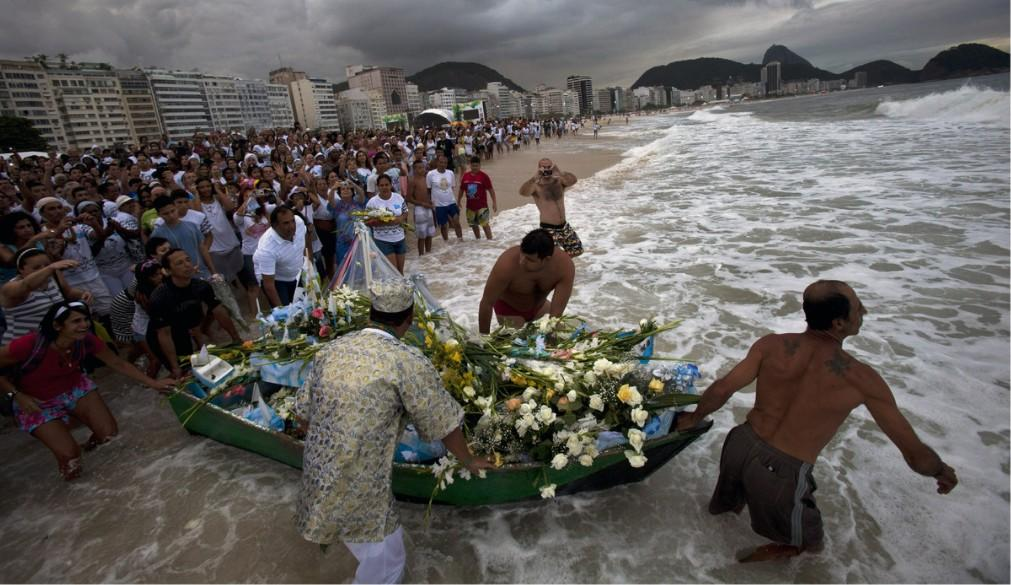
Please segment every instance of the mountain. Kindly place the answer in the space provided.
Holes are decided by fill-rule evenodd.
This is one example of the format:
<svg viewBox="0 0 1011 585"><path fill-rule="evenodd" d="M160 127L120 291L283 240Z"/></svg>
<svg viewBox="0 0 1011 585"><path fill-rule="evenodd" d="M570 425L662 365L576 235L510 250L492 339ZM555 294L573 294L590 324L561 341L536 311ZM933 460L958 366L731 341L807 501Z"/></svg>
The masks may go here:
<svg viewBox="0 0 1011 585"><path fill-rule="evenodd" d="M928 62L920 73L919 80L922 81L984 75L1009 71L1009 53L981 44L961 44L955 47L940 52Z"/></svg>
<svg viewBox="0 0 1011 585"><path fill-rule="evenodd" d="M813 68L811 63L802 57L788 49L786 46L774 44L767 49L763 57L762 64L763 66L773 61L777 61L784 65L805 65Z"/></svg>
<svg viewBox="0 0 1011 585"><path fill-rule="evenodd" d="M660 85L682 89L696 89L704 85L727 83L731 79L735 82L759 82L762 67L772 61L779 61L782 65L782 81L805 80L815 78L822 80L852 79L857 71L867 71L869 86L993 74L1009 71L1009 53L981 44L963 44L941 52L929 61L922 71L914 71L888 60L876 60L839 74L818 68L783 45L774 45L767 48L762 61L763 65L747 64L720 58L700 58L675 62L650 68L641 75L631 88Z"/></svg>
<svg viewBox="0 0 1011 585"><path fill-rule="evenodd" d="M523 88L497 71L482 64L465 62L444 62L425 69L407 77L407 81L415 83L419 86L419 91L428 91L440 89L444 87L461 88L470 91L485 89L489 82L501 82L511 89L520 92L526 92Z"/></svg>
<svg viewBox="0 0 1011 585"><path fill-rule="evenodd" d="M631 88L660 85L685 89L693 89L709 84L724 84L729 78L749 82L760 81L761 66L754 64L743 64L735 61L719 58L698 58L689 60L673 62L666 65L652 67L642 74Z"/></svg>
<svg viewBox="0 0 1011 585"><path fill-rule="evenodd" d="M912 70L888 60L878 60L844 71L840 76L848 80L853 79L856 72L862 71L867 73L867 85L871 86L910 83L918 81L920 72Z"/></svg>
<svg viewBox="0 0 1011 585"><path fill-rule="evenodd" d="M694 89L709 84L724 84L731 78L736 82L756 82L760 80L762 67L770 61L779 61L782 66L782 79L786 81L816 78L823 80L841 79L841 75L814 67L807 60L781 45L772 45L764 54L763 65L753 64L745 64L730 60L718 58L702 58L673 62L663 66L658 66L648 69L631 87L663 85L686 89Z"/></svg>

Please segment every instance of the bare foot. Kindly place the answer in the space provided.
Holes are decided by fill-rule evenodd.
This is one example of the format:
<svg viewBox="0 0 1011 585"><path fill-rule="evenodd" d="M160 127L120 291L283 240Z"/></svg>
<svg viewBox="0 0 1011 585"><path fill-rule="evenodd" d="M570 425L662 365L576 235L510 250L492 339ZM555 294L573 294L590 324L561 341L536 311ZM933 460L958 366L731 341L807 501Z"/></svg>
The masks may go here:
<svg viewBox="0 0 1011 585"><path fill-rule="evenodd" d="M788 545L776 543L770 543L757 548L750 554L738 560L742 563L758 562L783 559L799 555L801 551L800 548Z"/></svg>
<svg viewBox="0 0 1011 585"><path fill-rule="evenodd" d="M78 478L83 471L80 458L75 458L66 462L65 464L61 464L59 469L62 476L65 481L71 481Z"/></svg>

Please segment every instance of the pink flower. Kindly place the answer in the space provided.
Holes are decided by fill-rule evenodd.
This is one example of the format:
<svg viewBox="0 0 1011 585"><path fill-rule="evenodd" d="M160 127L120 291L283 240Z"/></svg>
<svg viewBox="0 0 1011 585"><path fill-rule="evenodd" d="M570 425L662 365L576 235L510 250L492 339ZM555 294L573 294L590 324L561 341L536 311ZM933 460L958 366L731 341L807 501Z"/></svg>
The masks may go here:
<svg viewBox="0 0 1011 585"><path fill-rule="evenodd" d="M319 333L319 337L324 338L324 337L328 337L330 335L331 331L330 327L328 325L324 325L320 327Z"/></svg>
<svg viewBox="0 0 1011 585"><path fill-rule="evenodd" d="M322 308L319 307L315 308L311 311L311 316L316 319L322 319L324 316L324 312Z"/></svg>

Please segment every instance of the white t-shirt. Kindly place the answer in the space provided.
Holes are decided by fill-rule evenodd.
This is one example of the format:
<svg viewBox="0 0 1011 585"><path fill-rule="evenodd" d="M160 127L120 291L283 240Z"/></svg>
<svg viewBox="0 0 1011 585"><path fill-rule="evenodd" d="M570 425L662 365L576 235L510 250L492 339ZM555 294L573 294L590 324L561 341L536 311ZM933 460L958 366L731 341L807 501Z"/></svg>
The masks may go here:
<svg viewBox="0 0 1011 585"><path fill-rule="evenodd" d="M198 227L203 235L213 234L213 229L211 224L206 215L202 212L188 208L185 216L181 216L180 219L189 223L192 223ZM155 227L161 226L165 223L163 219L159 217L155 221Z"/></svg>
<svg viewBox="0 0 1011 585"><path fill-rule="evenodd" d="M245 256L252 256L256 251L259 240L266 232L270 227L269 217L265 216L259 218L246 215L241 216L237 214L234 217L235 224L240 230L242 237L242 254Z"/></svg>
<svg viewBox="0 0 1011 585"><path fill-rule="evenodd" d="M232 224L228 219L227 215L217 200L208 203L202 203L201 205L205 215L211 226L213 237L210 249L211 253L219 254L231 252L241 244L235 234ZM188 216L192 212L187 212Z"/></svg>
<svg viewBox="0 0 1011 585"><path fill-rule="evenodd" d="M391 167L386 170L384 174L390 177L392 182L392 191L396 193L400 193L400 170L394 167ZM367 177L366 190L369 194L377 194L377 187L378 173L373 173Z"/></svg>
<svg viewBox="0 0 1011 585"><path fill-rule="evenodd" d="M437 169L428 172L426 176L426 183L431 192L433 203L438 207L445 207L456 203L453 188L455 181L455 176L453 172L448 169L440 173Z"/></svg>
<svg viewBox="0 0 1011 585"><path fill-rule="evenodd" d="M260 239L253 255L254 269L257 280L262 281L263 274L274 276L275 280L287 282L294 281L298 278L302 267L305 249L306 226L302 219L295 215L296 229L293 239L289 241L279 236L273 228L269 228Z"/></svg>
<svg viewBox="0 0 1011 585"><path fill-rule="evenodd" d="M403 198L398 193L392 193L390 198L386 200L382 199L379 195L374 196L366 203L366 209L377 208L384 208L388 209L396 216L400 216L407 212L407 204ZM393 224L384 226L376 226L372 228L374 239L381 241L394 243L405 239L405 235L404 228L399 224Z"/></svg>

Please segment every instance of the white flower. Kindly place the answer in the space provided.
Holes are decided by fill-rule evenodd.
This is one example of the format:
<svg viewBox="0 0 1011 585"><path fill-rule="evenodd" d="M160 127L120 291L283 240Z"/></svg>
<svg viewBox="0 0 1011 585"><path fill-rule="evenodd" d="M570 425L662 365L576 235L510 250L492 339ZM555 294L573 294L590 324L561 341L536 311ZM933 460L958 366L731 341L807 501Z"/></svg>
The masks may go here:
<svg viewBox="0 0 1011 585"><path fill-rule="evenodd" d="M560 453L555 455L551 462L551 467L557 470L561 470L568 465L568 457L564 454Z"/></svg>
<svg viewBox="0 0 1011 585"><path fill-rule="evenodd" d="M565 383L563 379L560 379L555 382L554 387L555 390L560 392L564 391L565 387Z"/></svg>
<svg viewBox="0 0 1011 585"><path fill-rule="evenodd" d="M648 326L649 322L647 319L643 319L639 321L639 327L641 331L646 329L647 325Z"/></svg>
<svg viewBox="0 0 1011 585"><path fill-rule="evenodd" d="M577 392L574 390L570 390L567 394L566 396L569 401L570 402L574 402L577 400L578 396Z"/></svg>
<svg viewBox="0 0 1011 585"><path fill-rule="evenodd" d="M637 429L630 429L627 434L630 445L634 448L636 452L640 452L645 438L645 434L641 431Z"/></svg>
<svg viewBox="0 0 1011 585"><path fill-rule="evenodd" d="M522 403L519 408L519 414L523 416L531 414L532 408L529 403Z"/></svg>
<svg viewBox="0 0 1011 585"><path fill-rule="evenodd" d="M599 454L599 452L595 444L591 444L586 447L584 451L584 455L595 459Z"/></svg>
<svg viewBox="0 0 1011 585"><path fill-rule="evenodd" d="M593 373L599 376L600 375L608 373L609 368L611 368L612 364L608 359L604 358L600 358L594 362L593 367Z"/></svg>
<svg viewBox="0 0 1011 585"><path fill-rule="evenodd" d="M452 338L447 341L444 344L447 350L451 350L459 345L459 343L456 339L452 339Z"/></svg>
<svg viewBox="0 0 1011 585"><path fill-rule="evenodd" d="M465 396L472 399L475 395L476 394L474 389L472 386L468 385L468 386L463 387L462 391Z"/></svg>
<svg viewBox="0 0 1011 585"><path fill-rule="evenodd" d="M483 409L489 407L491 404L491 398L484 396L482 396L477 398L474 402L476 406Z"/></svg>
<svg viewBox="0 0 1011 585"><path fill-rule="evenodd" d="M593 465L594 459L589 453L585 453L579 457L579 463L584 466L588 467Z"/></svg>
<svg viewBox="0 0 1011 585"><path fill-rule="evenodd" d="M587 371L583 377L584 384L591 386L595 385L597 382L597 375L592 371Z"/></svg>
<svg viewBox="0 0 1011 585"><path fill-rule="evenodd" d="M538 331L542 333L547 333L553 330L553 324L550 315L546 314L537 320L537 325Z"/></svg>
<svg viewBox="0 0 1011 585"><path fill-rule="evenodd" d="M637 406L632 410L631 415L632 420L637 424L640 428L644 426L646 422L649 417L649 413L642 408Z"/></svg>
<svg viewBox="0 0 1011 585"><path fill-rule="evenodd" d="M540 392L534 387L527 387L524 391L522 397L524 401L530 400Z"/></svg>
<svg viewBox="0 0 1011 585"><path fill-rule="evenodd" d="M557 442L561 442L566 440L572 433L565 429L559 431L555 434L555 438Z"/></svg>
<svg viewBox="0 0 1011 585"><path fill-rule="evenodd" d="M604 407L604 402L599 394L594 394L590 396L589 405L591 409L599 411L603 411Z"/></svg>
<svg viewBox="0 0 1011 585"><path fill-rule="evenodd" d="M555 497L556 484L550 484L540 488L540 494L542 498L546 499Z"/></svg>
<svg viewBox="0 0 1011 585"><path fill-rule="evenodd" d="M645 456L631 450L625 450L624 453L629 462L630 466L634 468L639 468L644 466L647 460Z"/></svg>
<svg viewBox="0 0 1011 585"><path fill-rule="evenodd" d="M566 447L570 456L577 457L583 452L583 444L578 435L570 435L566 443Z"/></svg>
<svg viewBox="0 0 1011 585"><path fill-rule="evenodd" d="M547 405L542 405L539 410L538 416L543 423L547 425L553 423L557 417L553 410Z"/></svg>

